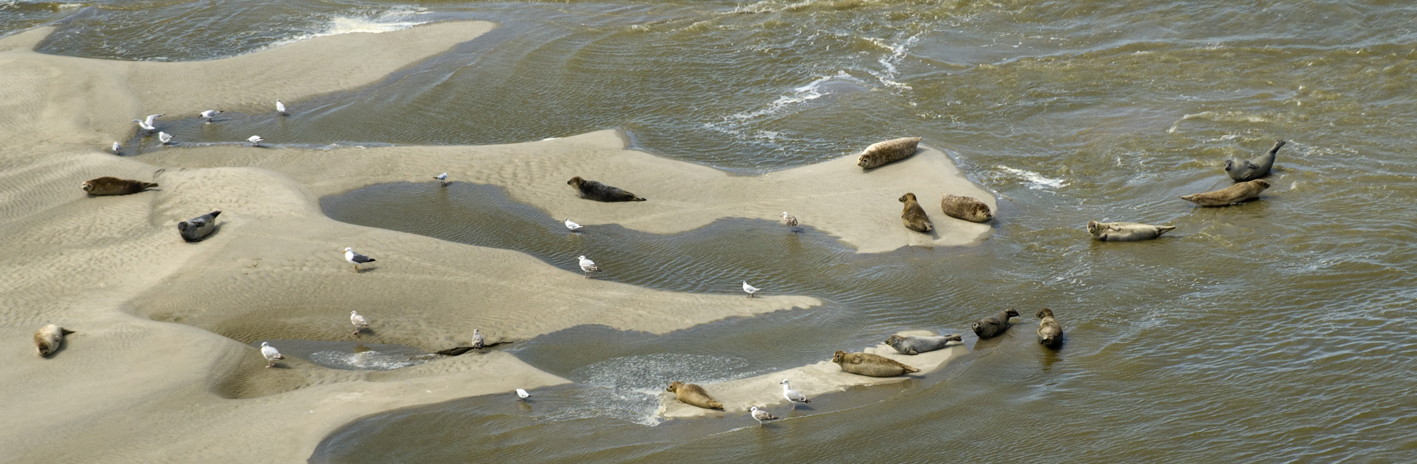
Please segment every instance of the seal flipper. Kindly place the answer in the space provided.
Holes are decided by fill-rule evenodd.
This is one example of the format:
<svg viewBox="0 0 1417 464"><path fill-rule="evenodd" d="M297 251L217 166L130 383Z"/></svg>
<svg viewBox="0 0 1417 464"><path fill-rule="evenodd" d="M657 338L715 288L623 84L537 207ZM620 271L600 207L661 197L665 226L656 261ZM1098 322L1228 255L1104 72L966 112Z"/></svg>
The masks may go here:
<svg viewBox="0 0 1417 464"><path fill-rule="evenodd" d="M63 335L67 335L72 334L77 332L70 330L61 328L61 334Z"/></svg>

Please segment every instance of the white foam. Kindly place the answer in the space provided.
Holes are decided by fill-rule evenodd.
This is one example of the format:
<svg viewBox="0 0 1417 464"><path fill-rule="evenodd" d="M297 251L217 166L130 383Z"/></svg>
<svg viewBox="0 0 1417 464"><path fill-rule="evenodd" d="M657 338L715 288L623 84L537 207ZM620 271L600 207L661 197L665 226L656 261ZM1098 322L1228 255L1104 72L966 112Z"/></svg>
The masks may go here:
<svg viewBox="0 0 1417 464"><path fill-rule="evenodd" d="M319 37L355 33L379 33L396 31L405 29L429 22L414 19L414 17L428 13L426 9L420 8L415 9L401 8L383 12L371 17L349 16L337 16L330 19L325 26L314 32L304 34L274 43L264 48L270 48Z"/></svg>
<svg viewBox="0 0 1417 464"><path fill-rule="evenodd" d="M1063 187L1068 184L1061 179L1054 179L1046 177L1034 172L1012 168L1000 165L995 167L1007 173L1020 176L1029 183L1029 189L1039 189L1046 188L1055 189Z"/></svg>

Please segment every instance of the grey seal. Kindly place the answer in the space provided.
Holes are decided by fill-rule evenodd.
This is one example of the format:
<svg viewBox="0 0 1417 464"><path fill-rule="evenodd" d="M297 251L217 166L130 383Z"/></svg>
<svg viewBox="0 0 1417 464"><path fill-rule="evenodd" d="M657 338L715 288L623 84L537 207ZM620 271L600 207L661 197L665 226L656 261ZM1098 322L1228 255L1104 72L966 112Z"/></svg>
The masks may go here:
<svg viewBox="0 0 1417 464"><path fill-rule="evenodd" d="M676 399L680 402L707 409L723 409L723 405L719 402L713 399L701 386L694 384L686 384L678 381L674 381L665 390L675 393Z"/></svg>
<svg viewBox="0 0 1417 464"><path fill-rule="evenodd" d="M905 227L918 232L924 233L928 233L933 229L933 225L913 193L907 193L898 199L904 204L901 218Z"/></svg>
<svg viewBox="0 0 1417 464"><path fill-rule="evenodd" d="M1089 221L1087 229L1094 239L1102 241L1136 241L1153 239L1157 238L1165 233L1175 229L1175 226L1165 225L1160 226L1147 224L1124 222L1116 222L1106 223L1094 221Z"/></svg>
<svg viewBox="0 0 1417 464"><path fill-rule="evenodd" d="M911 355L943 349L950 341L957 342L962 341L962 337L957 334L944 336L930 336L926 337L918 336L913 336L903 337L899 335L892 335L885 340L885 344L889 345L901 354Z"/></svg>
<svg viewBox="0 0 1417 464"><path fill-rule="evenodd" d="M1270 184L1263 180L1256 179L1250 181L1237 183L1229 187L1213 191L1183 196L1179 198L1204 206L1225 206L1240 203L1257 198Z"/></svg>
<svg viewBox="0 0 1417 464"><path fill-rule="evenodd" d="M64 329L54 324L50 324L41 328L35 333L33 338L39 354L42 357L47 357L56 352L62 344L65 336L76 332L70 330Z"/></svg>
<svg viewBox="0 0 1417 464"><path fill-rule="evenodd" d="M1036 317L1040 318L1040 324L1037 333L1037 338L1040 344L1052 349L1056 349L1061 346L1063 335L1061 327L1056 320L1052 311L1046 307L1036 313Z"/></svg>
<svg viewBox="0 0 1417 464"><path fill-rule="evenodd" d="M216 226L215 218L222 212L218 210L186 221L178 222L177 227L183 239L188 242L195 242L204 239L214 231Z"/></svg>
<svg viewBox="0 0 1417 464"><path fill-rule="evenodd" d="M577 189L581 198L604 202L646 201L646 199L619 188L606 185L596 181L583 179L577 175L566 182Z"/></svg>
<svg viewBox="0 0 1417 464"><path fill-rule="evenodd" d="M972 323L971 327L976 334L981 339L985 339L994 337L1000 335L1006 331L1010 326L1009 319L1015 317L1019 317L1019 313L1013 309L1007 309L1000 312Z"/></svg>
<svg viewBox="0 0 1417 464"><path fill-rule="evenodd" d="M1248 160L1229 159L1225 161L1225 171L1234 181L1241 182L1256 179L1269 175L1278 151L1287 143L1283 140L1276 140L1276 142L1268 152L1255 158Z"/></svg>
<svg viewBox="0 0 1417 464"><path fill-rule="evenodd" d="M916 152L921 137L905 137L876 143L869 146L858 156L858 166L864 169L871 169L910 157Z"/></svg>
<svg viewBox="0 0 1417 464"><path fill-rule="evenodd" d="M904 364L886 357L873 354L857 352L849 353L842 351L836 351L831 361L840 365L843 371L864 376L881 377L890 377L919 372L919 369Z"/></svg>
<svg viewBox="0 0 1417 464"><path fill-rule="evenodd" d="M123 179L106 176L85 181L82 185L82 189L90 195L96 196L111 195L123 195L137 193L149 188L158 187L157 183Z"/></svg>
<svg viewBox="0 0 1417 464"><path fill-rule="evenodd" d="M989 221L993 218L993 214L988 205L979 200L972 197L943 194L941 202L942 211L948 216L972 222L980 223Z"/></svg>

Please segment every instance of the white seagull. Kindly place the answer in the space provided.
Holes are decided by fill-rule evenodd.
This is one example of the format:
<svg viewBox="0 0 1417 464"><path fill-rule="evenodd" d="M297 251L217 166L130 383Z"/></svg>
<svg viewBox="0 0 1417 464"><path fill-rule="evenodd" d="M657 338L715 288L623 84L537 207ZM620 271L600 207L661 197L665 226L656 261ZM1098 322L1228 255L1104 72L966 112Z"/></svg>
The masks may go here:
<svg viewBox="0 0 1417 464"><path fill-rule="evenodd" d="M760 409L755 406L750 409L751 416L761 424L766 421L776 420L779 418L772 415L765 410Z"/></svg>
<svg viewBox="0 0 1417 464"><path fill-rule="evenodd" d="M518 388L516 391L517 396L521 399L524 400L528 399L530 396L528 392L526 390Z"/></svg>
<svg viewBox="0 0 1417 464"><path fill-rule="evenodd" d="M472 340L472 348L477 349L482 349L485 345L484 339L483 337L478 329L474 329Z"/></svg>
<svg viewBox="0 0 1417 464"><path fill-rule="evenodd" d="M783 387L783 395L792 405L795 410L796 403L810 403L810 401L805 395L798 391L791 388L789 380L785 379L780 382Z"/></svg>
<svg viewBox="0 0 1417 464"><path fill-rule="evenodd" d="M269 342L262 342L261 349L261 353L268 361L267 368L273 367L276 360L284 359L277 349L269 345Z"/></svg>
<svg viewBox="0 0 1417 464"><path fill-rule="evenodd" d="M364 255L354 252L351 247L346 247L344 255L347 261L354 265L354 269L356 273L359 271L359 264L374 262L377 260Z"/></svg>
<svg viewBox="0 0 1417 464"><path fill-rule="evenodd" d="M357 311L351 311L350 321L355 327L354 335L359 335L360 331L368 328L368 322L364 316L357 314Z"/></svg>
<svg viewBox="0 0 1417 464"><path fill-rule="evenodd" d="M286 109L285 105L278 99L276 102L276 108L279 114L283 116L288 116L289 114Z"/></svg>
<svg viewBox="0 0 1417 464"><path fill-rule="evenodd" d="M748 293L748 297L751 298L753 297L755 292L759 291L759 288L754 287L750 285L745 281L743 281L742 286L743 290Z"/></svg>
<svg viewBox="0 0 1417 464"><path fill-rule="evenodd" d="M784 211L781 216L781 220L783 224L787 225L791 231L795 233L801 231L798 227L799 222L795 217Z"/></svg>
<svg viewBox="0 0 1417 464"><path fill-rule="evenodd" d="M145 120L134 119L133 121L137 123L140 128L145 132L150 133L156 129L154 125L155 119L164 115L162 114L153 114L147 116Z"/></svg>
<svg viewBox="0 0 1417 464"><path fill-rule="evenodd" d="M440 181L442 186L445 187L450 183L447 182L448 174L447 172L441 174L433 177L437 180Z"/></svg>
<svg viewBox="0 0 1417 464"><path fill-rule="evenodd" d="M246 139L251 143L253 147L259 147L261 142L265 140L258 135L254 135Z"/></svg>
<svg viewBox="0 0 1417 464"><path fill-rule="evenodd" d="M214 117L224 112L217 110L205 110L200 113L200 117L205 118L207 123L209 124L214 122Z"/></svg>
<svg viewBox="0 0 1417 464"><path fill-rule="evenodd" d="M582 227L582 226L568 219L565 220L565 225L570 231L574 232L578 232Z"/></svg>
<svg viewBox="0 0 1417 464"><path fill-rule="evenodd" d="M583 254L579 258L579 265L582 270L586 273L584 278L589 278L591 272L600 272L600 270L596 264L591 260L587 259Z"/></svg>
<svg viewBox="0 0 1417 464"><path fill-rule="evenodd" d="M112 145L112 152L115 154L119 154L120 152L121 147L119 143L119 142L114 141Z"/></svg>
<svg viewBox="0 0 1417 464"><path fill-rule="evenodd" d="M160 143L164 145L170 144L173 138L172 135L165 132L160 131L158 135Z"/></svg>

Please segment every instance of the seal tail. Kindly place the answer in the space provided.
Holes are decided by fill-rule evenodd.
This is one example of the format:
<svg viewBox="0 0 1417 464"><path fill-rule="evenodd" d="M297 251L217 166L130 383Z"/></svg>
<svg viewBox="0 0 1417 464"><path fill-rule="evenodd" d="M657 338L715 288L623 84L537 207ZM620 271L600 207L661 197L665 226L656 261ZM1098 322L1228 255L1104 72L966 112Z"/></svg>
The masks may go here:
<svg viewBox="0 0 1417 464"><path fill-rule="evenodd" d="M919 369L910 366L902 365L904 369L904 372L908 374L911 373L916 373L920 371Z"/></svg>
<svg viewBox="0 0 1417 464"><path fill-rule="evenodd" d="M1175 226L1157 226L1158 230L1158 236L1162 235L1175 229L1177 227Z"/></svg>
<svg viewBox="0 0 1417 464"><path fill-rule="evenodd" d="M708 404L711 409L724 409L724 407L721 402L715 401L710 401Z"/></svg>
<svg viewBox="0 0 1417 464"><path fill-rule="evenodd" d="M61 328L61 334L63 335L67 335L72 334L77 332L70 330Z"/></svg>
<svg viewBox="0 0 1417 464"><path fill-rule="evenodd" d="M636 196L632 201L646 201L646 199L645 198Z"/></svg>
<svg viewBox="0 0 1417 464"><path fill-rule="evenodd" d="M1287 143L1286 141L1281 139L1277 139L1275 145L1269 150L1268 155L1276 155L1279 150Z"/></svg>
<svg viewBox="0 0 1417 464"><path fill-rule="evenodd" d="M159 187L159 183L150 182L139 182L143 189Z"/></svg>

